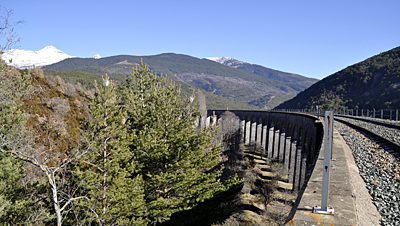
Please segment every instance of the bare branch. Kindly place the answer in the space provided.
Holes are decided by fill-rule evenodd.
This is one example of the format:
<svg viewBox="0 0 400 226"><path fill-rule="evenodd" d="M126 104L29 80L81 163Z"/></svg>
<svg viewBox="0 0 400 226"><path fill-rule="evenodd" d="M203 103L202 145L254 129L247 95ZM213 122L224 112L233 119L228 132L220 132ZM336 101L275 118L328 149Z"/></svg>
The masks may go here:
<svg viewBox="0 0 400 226"><path fill-rule="evenodd" d="M6 50L10 49L14 46L18 44L20 40L16 35L14 29L17 25L22 24L23 24L23 21L21 21L11 22L10 19L13 14L13 10L9 10L5 8L0 8L0 39L6 38L5 44L2 47L0 44L0 55Z"/></svg>
<svg viewBox="0 0 400 226"><path fill-rule="evenodd" d="M62 213L67 205L68 206L72 201L73 201L84 198L88 200L90 200L85 196L79 196L81 197L72 198L68 200L60 210Z"/></svg>

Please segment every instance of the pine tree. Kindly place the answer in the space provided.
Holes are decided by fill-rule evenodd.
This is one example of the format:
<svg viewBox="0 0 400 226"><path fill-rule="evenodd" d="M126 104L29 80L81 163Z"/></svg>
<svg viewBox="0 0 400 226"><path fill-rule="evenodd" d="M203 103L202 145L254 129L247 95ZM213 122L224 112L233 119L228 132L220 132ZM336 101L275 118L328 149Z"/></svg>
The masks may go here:
<svg viewBox="0 0 400 226"><path fill-rule="evenodd" d="M30 82L30 77L29 73L25 72L22 75L20 74L9 73L11 68L6 65L5 62L0 62L0 138L0 151L5 152L21 148L26 144L26 133L25 126L28 116L19 109L22 105L21 98L31 92L32 90Z"/></svg>
<svg viewBox="0 0 400 226"><path fill-rule="evenodd" d="M143 182L141 176L136 176L136 166L135 161L130 162L126 162L125 159L132 158L132 153L130 153L128 148L129 136L126 122L127 114L124 108L120 103L120 99L117 95L115 88L116 85L106 76L104 80L104 85L99 85L95 84L96 90L95 98L90 106L90 111L92 118L88 123L87 131L85 135L86 146L90 146L90 150L77 168L83 181L83 187L87 192L88 199L82 199L81 204L89 208L88 212L90 216L89 221L94 221L101 225L112 225L116 224L129 225L145 225L147 221L143 217L145 209L143 201Z"/></svg>
<svg viewBox="0 0 400 226"><path fill-rule="evenodd" d="M12 158L10 153L13 149L17 149L24 145L24 139L19 132L23 132L27 118L26 114L17 109L21 106L20 98L29 90L30 85L29 74L24 74L22 78L20 74L17 77L9 76L10 67L7 66L4 61L0 60L0 132L0 152L1 150L0 159L1 166L0 173L0 221L14 205L17 188L14 186L24 177L23 162Z"/></svg>
<svg viewBox="0 0 400 226"><path fill-rule="evenodd" d="M21 206L26 205L26 200L19 196L19 193L21 193L22 188L18 185L25 175L24 176L23 162L13 158L9 155L5 153L0 153L0 207L0 224L1 222L5 223L5 217L8 221L12 220L7 216L11 213L15 212L15 210L22 210Z"/></svg>
<svg viewBox="0 0 400 226"><path fill-rule="evenodd" d="M30 218L34 217L39 221L45 221L51 220L51 217L45 216L49 213L41 207L43 195L47 195L47 188L44 182L40 180L30 181L22 183L26 175L24 167L25 165L25 157L20 153L29 146L29 134L25 126L27 121L28 115L21 110L22 103L21 98L26 95L32 93L31 78L28 71L22 71L22 75L18 69L7 66L4 61L0 60L0 167L0 224L23 224Z"/></svg>
<svg viewBox="0 0 400 226"><path fill-rule="evenodd" d="M168 220L173 213L191 208L203 201L213 197L216 193L227 190L230 186L238 182L234 180L226 184L221 183L218 179L222 171L218 166L220 162L219 157L221 150L219 146L212 144L212 140L217 131L217 127L200 130L196 133L195 122L200 114L191 96L188 101L182 101L180 95L180 89L166 77L151 73L148 66L141 63L140 67L134 68L124 90L124 103L127 108L129 116L128 120L129 124L128 133L132 135L130 147L133 157L127 162L137 162L138 172L143 178L146 205L149 213L148 217L152 224Z"/></svg>
<svg viewBox="0 0 400 226"><path fill-rule="evenodd" d="M26 176L24 167L25 163L21 160L13 157L7 153L0 153L0 225L27 225L31 223L31 219L35 219L36 223L41 224L39 223L48 224L55 219L49 213L48 205L50 200L46 198L49 194L49 190L45 181L41 180L35 180L26 182Z"/></svg>

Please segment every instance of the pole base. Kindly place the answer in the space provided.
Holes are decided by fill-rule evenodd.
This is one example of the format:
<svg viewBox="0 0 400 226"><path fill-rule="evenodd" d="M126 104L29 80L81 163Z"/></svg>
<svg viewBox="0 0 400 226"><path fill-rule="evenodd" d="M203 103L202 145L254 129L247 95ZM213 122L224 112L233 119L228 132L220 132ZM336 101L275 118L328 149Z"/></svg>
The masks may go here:
<svg viewBox="0 0 400 226"><path fill-rule="evenodd" d="M328 208L326 210L321 208L321 206L317 206L313 207L313 213L320 214L326 214L333 215L334 213L334 208L330 207L326 207Z"/></svg>

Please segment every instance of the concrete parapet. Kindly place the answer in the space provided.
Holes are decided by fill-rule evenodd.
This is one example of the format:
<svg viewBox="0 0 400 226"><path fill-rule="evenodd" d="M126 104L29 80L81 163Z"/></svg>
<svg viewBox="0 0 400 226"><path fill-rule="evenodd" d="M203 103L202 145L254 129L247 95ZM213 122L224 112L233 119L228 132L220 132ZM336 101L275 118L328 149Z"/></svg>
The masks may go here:
<svg viewBox="0 0 400 226"><path fill-rule="evenodd" d="M357 219L350 180L349 169L345 155L342 141L340 138L340 134L335 129L333 140L333 160L331 163L331 168L329 198L328 202L330 207L334 208L334 215L316 214L313 213L313 207L321 205L322 184L323 176L323 170L324 152L320 151L317 161L311 176L306 186L301 190L297 200L298 206L292 210L290 218L293 218L286 224L289 225L357 225ZM321 150L325 147L322 143Z"/></svg>
<svg viewBox="0 0 400 226"><path fill-rule="evenodd" d="M338 132L335 129L333 139L333 159L330 172L329 206L334 208L334 215L314 214L312 211L314 206L321 206L324 154L322 150L324 149L323 138L323 124L314 116L301 113L287 112L251 111L245 111L237 110L232 112L241 118L240 130L244 132L242 139L245 144L249 144L254 141L262 145L268 158L275 158L278 160L283 161L284 167L288 174L289 183L293 183L293 190L298 190L299 194L288 219L287 225L357 225L357 219L348 164L344 152L344 144ZM209 115L214 112L219 118L225 111L209 111Z"/></svg>
<svg viewBox="0 0 400 226"><path fill-rule="evenodd" d="M289 182L293 184L293 190L299 190L307 180L307 175L309 175L313 167L320 146L322 142L322 125L317 117L307 114L291 112L252 111L238 110L230 110L242 120L239 128L242 132L242 138L245 145L259 144L265 151L267 157L282 162L287 170ZM209 110L208 113L209 116L215 115L219 118L226 110Z"/></svg>

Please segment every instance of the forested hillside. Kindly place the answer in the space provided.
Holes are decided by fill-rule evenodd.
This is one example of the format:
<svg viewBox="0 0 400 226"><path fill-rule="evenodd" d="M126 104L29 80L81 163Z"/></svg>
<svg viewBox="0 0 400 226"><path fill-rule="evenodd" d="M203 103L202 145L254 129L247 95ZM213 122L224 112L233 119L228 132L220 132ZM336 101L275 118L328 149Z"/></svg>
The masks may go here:
<svg viewBox="0 0 400 226"><path fill-rule="evenodd" d="M200 88L188 84L184 82L175 80L174 82L181 87L181 97L186 98L199 91L203 93L205 97L206 101L206 107L209 109L258 109L258 107L244 103L237 102L233 100L228 99L206 91ZM45 70L44 73L45 75L54 76L58 76L66 81L74 84L78 82L90 90L94 88L94 82L97 81L98 83L102 81L101 75L84 72L76 71L59 71ZM125 84L128 75L116 74L109 76L113 81L119 84ZM132 70L132 68L129 69Z"/></svg>
<svg viewBox="0 0 400 226"><path fill-rule="evenodd" d="M280 71L254 64L252 64L236 60L237 59L223 57L221 58L215 57L213 58L206 58L212 60L213 60L222 64L258 75L264 78L266 78L287 83L289 86L296 90L301 91L307 88L319 80L317 79L309 78L296 74L285 72Z"/></svg>
<svg viewBox="0 0 400 226"><path fill-rule="evenodd" d="M213 94L238 102L251 105L251 108L265 109L278 100L282 101L292 97L310 85L310 79L300 76L289 76L289 73L280 73L278 77L276 73L271 76L259 67L255 70L239 69L223 65L206 59L202 59L180 54L167 53L153 56L129 56L125 55L115 56L98 59L93 59L71 58L43 68L47 70L66 71L78 71L96 74L103 74L108 73L111 78L116 79L120 79L126 76L132 68L139 63L141 59L150 66L151 70L157 73L166 75L172 79L178 81L203 89ZM277 98L268 105L261 105L269 101L275 94L279 95L283 98ZM263 98L264 101L255 101Z"/></svg>
<svg viewBox="0 0 400 226"><path fill-rule="evenodd" d="M221 180L221 147L219 143L213 143L218 127L207 128L194 126L200 115L196 102L197 96L193 95L189 98L182 99L179 88L170 80L164 77L157 76L150 72L147 66L142 64L133 71L125 84L119 85L104 76L89 89L85 88L81 83L71 83L56 75L45 74L38 67L31 70L19 70L0 62L0 115L0 164L0 224L9 225L63 225L149 225L168 221L172 214L191 209L201 203L233 188L242 182L236 178L228 176Z"/></svg>
<svg viewBox="0 0 400 226"><path fill-rule="evenodd" d="M364 61L348 67L336 73L331 75L316 83L304 91L300 93L294 98L276 107L276 109L313 109L317 105L325 109L331 108L336 109L342 108L343 109L400 109L400 47L398 47L370 58Z"/></svg>

